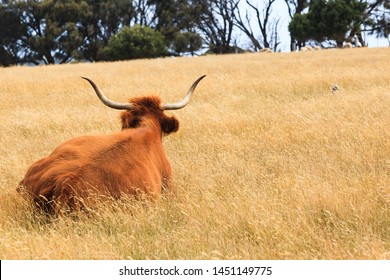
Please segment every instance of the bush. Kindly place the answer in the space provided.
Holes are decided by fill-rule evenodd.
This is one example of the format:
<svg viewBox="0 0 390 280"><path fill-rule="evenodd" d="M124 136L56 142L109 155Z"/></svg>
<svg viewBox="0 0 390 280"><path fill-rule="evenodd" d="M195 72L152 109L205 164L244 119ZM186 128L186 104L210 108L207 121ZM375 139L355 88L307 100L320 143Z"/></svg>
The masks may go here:
<svg viewBox="0 0 390 280"><path fill-rule="evenodd" d="M166 54L166 49L163 35L159 32L147 27L136 25L132 27L125 27L120 31L109 39L107 46L104 51L105 58L108 60L120 60L144 58L155 58Z"/></svg>
<svg viewBox="0 0 390 280"><path fill-rule="evenodd" d="M179 32L175 34L173 45L174 52L175 51L179 56L181 53L185 53L188 52L192 54L190 55L194 55L194 52L200 49L202 46L203 41L201 36L199 34L192 32Z"/></svg>

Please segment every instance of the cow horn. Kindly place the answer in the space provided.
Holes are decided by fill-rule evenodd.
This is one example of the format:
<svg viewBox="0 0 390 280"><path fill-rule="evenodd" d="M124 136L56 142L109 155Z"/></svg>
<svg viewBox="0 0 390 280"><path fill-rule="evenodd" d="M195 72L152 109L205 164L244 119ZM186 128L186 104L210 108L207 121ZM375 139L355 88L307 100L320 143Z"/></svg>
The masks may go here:
<svg viewBox="0 0 390 280"><path fill-rule="evenodd" d="M183 100L180 101L172 104L162 104L161 107L164 110L175 110L180 109L186 106L189 102L191 98L193 92L198 84L206 75L202 75L204 76L199 77L192 85L188 91L186 95Z"/></svg>
<svg viewBox="0 0 390 280"><path fill-rule="evenodd" d="M81 77L84 79L88 81L91 85L95 91L98 97L102 102L102 103L111 108L121 110L130 110L134 108L134 105L130 103L122 103L111 100L103 94L94 82L88 78L84 77Z"/></svg>

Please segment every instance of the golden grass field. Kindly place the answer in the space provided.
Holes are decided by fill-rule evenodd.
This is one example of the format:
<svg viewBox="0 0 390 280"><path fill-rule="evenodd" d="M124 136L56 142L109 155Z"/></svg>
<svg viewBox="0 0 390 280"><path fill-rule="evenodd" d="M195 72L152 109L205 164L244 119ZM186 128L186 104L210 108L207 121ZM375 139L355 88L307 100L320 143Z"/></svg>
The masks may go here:
<svg viewBox="0 0 390 280"><path fill-rule="evenodd" d="M185 58L171 58L108 63L92 63L49 66L0 68L0 259L390 259L390 48L370 48L298 53L265 53ZM182 98L193 81L204 73L208 76L198 85L190 105L174 113L182 124L178 132L164 138L164 148L173 168L176 194L162 197L157 203L131 201L101 206L94 216L81 215L76 219L67 216L47 221L33 214L31 207L16 193L15 188L33 162L47 155L57 146L69 138L89 134L108 134L120 130L119 112L106 107L98 100L89 84L79 76L86 76L94 80L110 98L123 102L131 97L156 93L166 102L173 102ZM332 95L331 86L338 83L340 90Z"/></svg>

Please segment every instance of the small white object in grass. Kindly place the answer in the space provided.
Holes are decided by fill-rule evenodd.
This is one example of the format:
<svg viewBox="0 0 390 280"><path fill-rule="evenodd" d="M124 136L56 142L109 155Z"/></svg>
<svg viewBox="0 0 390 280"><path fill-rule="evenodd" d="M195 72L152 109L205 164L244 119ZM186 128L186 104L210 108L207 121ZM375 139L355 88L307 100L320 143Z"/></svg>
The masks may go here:
<svg viewBox="0 0 390 280"><path fill-rule="evenodd" d="M332 86L332 93L334 94L340 89L338 85L336 84Z"/></svg>

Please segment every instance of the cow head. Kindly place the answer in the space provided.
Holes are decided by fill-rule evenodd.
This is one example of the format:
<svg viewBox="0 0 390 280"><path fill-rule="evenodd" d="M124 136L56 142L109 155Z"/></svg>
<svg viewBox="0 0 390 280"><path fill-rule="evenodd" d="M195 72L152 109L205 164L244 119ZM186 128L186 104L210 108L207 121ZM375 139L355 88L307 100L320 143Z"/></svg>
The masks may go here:
<svg viewBox="0 0 390 280"><path fill-rule="evenodd" d="M129 103L133 104L134 108L125 111L121 113L122 129L136 128L148 121L150 122L152 118L161 128L161 132L166 135L177 131L179 127L179 122L174 116L170 117L166 115L160 106L161 100L157 97L154 96L150 97L140 97L134 98L129 100Z"/></svg>
<svg viewBox="0 0 390 280"><path fill-rule="evenodd" d="M102 103L111 108L125 111L121 113L122 129L128 129L140 127L146 123L152 121L155 125L161 129L161 133L166 135L177 131L179 127L179 122L174 116L170 117L163 112L166 110L175 110L183 108L188 104L197 85L206 75L203 75L196 80L191 86L183 100L170 104L161 102L160 98L154 96L131 98L128 103L122 103L114 101L105 96L93 81L85 77L81 77L86 80L91 84Z"/></svg>

